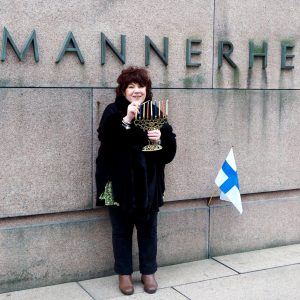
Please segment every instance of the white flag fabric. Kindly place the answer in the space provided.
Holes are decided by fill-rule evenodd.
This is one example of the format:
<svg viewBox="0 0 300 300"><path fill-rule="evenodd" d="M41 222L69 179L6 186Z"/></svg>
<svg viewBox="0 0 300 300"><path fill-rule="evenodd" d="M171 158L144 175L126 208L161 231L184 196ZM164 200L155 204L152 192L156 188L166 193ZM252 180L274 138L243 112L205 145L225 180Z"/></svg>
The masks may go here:
<svg viewBox="0 0 300 300"><path fill-rule="evenodd" d="M237 169L232 148L231 149L218 174L215 180L216 185L220 188L220 199L226 201L232 202L232 204L236 207L238 211L242 214L243 210L241 200Z"/></svg>

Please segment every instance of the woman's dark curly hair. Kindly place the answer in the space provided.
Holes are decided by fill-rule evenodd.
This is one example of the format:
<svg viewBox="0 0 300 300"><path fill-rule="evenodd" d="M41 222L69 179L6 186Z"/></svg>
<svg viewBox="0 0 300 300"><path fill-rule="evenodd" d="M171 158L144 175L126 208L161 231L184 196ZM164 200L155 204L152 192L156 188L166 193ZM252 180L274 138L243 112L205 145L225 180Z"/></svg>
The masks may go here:
<svg viewBox="0 0 300 300"><path fill-rule="evenodd" d="M143 87L146 87L146 99L144 100L151 100L152 98L152 94L151 87L152 83L148 72L145 68L139 67L130 66L122 71L117 80L118 85L116 89L116 95L119 96L123 96L125 91L129 84L134 83L138 84Z"/></svg>

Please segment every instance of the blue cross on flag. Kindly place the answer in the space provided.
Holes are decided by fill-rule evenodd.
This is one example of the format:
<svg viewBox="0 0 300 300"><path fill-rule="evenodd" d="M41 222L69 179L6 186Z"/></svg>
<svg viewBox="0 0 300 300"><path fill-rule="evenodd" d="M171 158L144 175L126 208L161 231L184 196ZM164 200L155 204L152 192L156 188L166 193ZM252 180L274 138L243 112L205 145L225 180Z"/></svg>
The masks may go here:
<svg viewBox="0 0 300 300"><path fill-rule="evenodd" d="M240 190L238 179L237 169L233 153L232 147L218 174L215 180L216 185L220 188L220 199L226 201L232 202L232 204L236 207L238 211L242 214L243 210L241 201Z"/></svg>

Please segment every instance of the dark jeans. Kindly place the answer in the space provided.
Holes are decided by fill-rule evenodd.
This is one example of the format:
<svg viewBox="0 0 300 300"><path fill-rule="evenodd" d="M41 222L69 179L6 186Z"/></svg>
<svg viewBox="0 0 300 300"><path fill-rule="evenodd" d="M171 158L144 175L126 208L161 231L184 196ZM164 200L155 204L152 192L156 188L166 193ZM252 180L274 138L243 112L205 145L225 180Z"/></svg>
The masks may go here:
<svg viewBox="0 0 300 300"><path fill-rule="evenodd" d="M139 268L141 274L154 274L157 269L156 254L157 256L157 212L151 213L151 214L148 220L140 220L134 217L129 216L120 211L119 207L109 207L109 213L112 226L112 239L115 262L114 269L117 274L124 275L129 275L133 273L132 260L132 237L134 224L136 226L139 251Z"/></svg>

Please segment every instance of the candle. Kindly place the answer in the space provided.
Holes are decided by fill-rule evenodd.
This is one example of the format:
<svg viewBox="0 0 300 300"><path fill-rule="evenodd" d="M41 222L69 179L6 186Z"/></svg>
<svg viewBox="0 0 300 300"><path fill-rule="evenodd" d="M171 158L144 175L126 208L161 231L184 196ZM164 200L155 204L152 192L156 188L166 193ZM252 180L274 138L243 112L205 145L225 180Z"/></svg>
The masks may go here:
<svg viewBox="0 0 300 300"><path fill-rule="evenodd" d="M166 103L166 118L168 115L168 102L169 100L167 98Z"/></svg>
<svg viewBox="0 0 300 300"><path fill-rule="evenodd" d="M160 116L160 101L158 101L158 119Z"/></svg>
<svg viewBox="0 0 300 300"><path fill-rule="evenodd" d="M142 105L141 104L139 105L138 118L141 119L142 111Z"/></svg>
<svg viewBox="0 0 300 300"><path fill-rule="evenodd" d="M165 114L165 102L166 101L162 100L162 108L161 106L162 112L162 117L166 116L165 115L164 112Z"/></svg>
<svg viewBox="0 0 300 300"><path fill-rule="evenodd" d="M148 116L148 103L145 103L145 110L146 108L145 117L147 120Z"/></svg>
<svg viewBox="0 0 300 300"><path fill-rule="evenodd" d="M153 117L153 112L152 101L150 101L151 113L151 120Z"/></svg>
<svg viewBox="0 0 300 300"><path fill-rule="evenodd" d="M156 99L154 102L154 116L156 119L157 115L157 112Z"/></svg>
<svg viewBox="0 0 300 300"><path fill-rule="evenodd" d="M138 118L141 119L141 106L139 103L138 108Z"/></svg>
<svg viewBox="0 0 300 300"><path fill-rule="evenodd" d="M135 114L135 119L137 119L138 107L136 107Z"/></svg>
<svg viewBox="0 0 300 300"><path fill-rule="evenodd" d="M145 104L141 105L143 106L143 119L145 119Z"/></svg>

